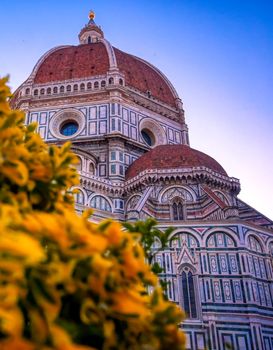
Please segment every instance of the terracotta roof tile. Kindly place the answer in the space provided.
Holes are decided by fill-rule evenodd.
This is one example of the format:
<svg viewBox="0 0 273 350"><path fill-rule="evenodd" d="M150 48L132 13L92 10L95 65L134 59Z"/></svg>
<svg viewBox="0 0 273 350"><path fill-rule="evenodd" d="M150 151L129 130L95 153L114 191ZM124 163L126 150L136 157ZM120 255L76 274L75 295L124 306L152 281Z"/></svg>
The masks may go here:
<svg viewBox="0 0 273 350"><path fill-rule="evenodd" d="M93 76L106 74L109 69L109 58L105 46L101 43L94 43L91 45L85 44L83 45L66 47L55 51L45 58L45 59L40 66L35 77L34 82L39 84L65 80L90 77Z"/></svg>
<svg viewBox="0 0 273 350"><path fill-rule="evenodd" d="M125 76L126 84L146 93L148 91L152 94L150 95L161 101L174 107L176 106L174 97L169 87L165 81L159 73L144 62L136 57L129 54L125 53L118 49L114 48L115 53L119 69Z"/></svg>
<svg viewBox="0 0 273 350"><path fill-rule="evenodd" d="M144 170L159 169L183 168L192 167L198 167L203 166L208 168L223 175L227 176L227 173L219 163L211 157L197 150L193 149L186 145L160 145L149 151L136 160L127 170L126 175L127 180L132 178L136 176Z"/></svg>

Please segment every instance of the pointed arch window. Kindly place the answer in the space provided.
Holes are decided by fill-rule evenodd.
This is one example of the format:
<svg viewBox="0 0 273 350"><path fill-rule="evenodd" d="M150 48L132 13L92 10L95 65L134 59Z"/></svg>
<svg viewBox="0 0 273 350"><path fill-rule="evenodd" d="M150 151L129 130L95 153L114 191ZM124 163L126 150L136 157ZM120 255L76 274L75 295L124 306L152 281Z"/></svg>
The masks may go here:
<svg viewBox="0 0 273 350"><path fill-rule="evenodd" d="M182 274L182 306L185 312L186 312L187 318L193 319L197 319L198 317L197 312L196 293L195 289L194 277L192 271L188 268L187 267L183 269Z"/></svg>
<svg viewBox="0 0 273 350"><path fill-rule="evenodd" d="M173 220L177 221L182 220L184 220L184 210L183 205L181 201L176 201L172 203L172 214Z"/></svg>

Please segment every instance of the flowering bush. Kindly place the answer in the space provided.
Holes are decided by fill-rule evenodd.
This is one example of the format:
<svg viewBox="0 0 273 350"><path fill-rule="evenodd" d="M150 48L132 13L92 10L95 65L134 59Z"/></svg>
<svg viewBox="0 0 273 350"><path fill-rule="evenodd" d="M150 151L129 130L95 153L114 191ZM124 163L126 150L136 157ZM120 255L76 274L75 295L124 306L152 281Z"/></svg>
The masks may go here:
<svg viewBox="0 0 273 350"><path fill-rule="evenodd" d="M23 126L24 113L11 110L7 101L10 92L6 85L6 79L1 79L0 84L0 281L0 350L43 350L58 349L62 350L121 349L184 349L184 334L176 327L183 317L178 307L164 299L156 277L145 262L143 250L139 243L139 234L123 231L119 223L111 221L94 224L88 220L90 213L86 212L82 217L76 216L73 206L73 194L66 190L77 183L76 171L71 165L76 163L76 157L69 152L69 145L65 144L60 148L46 145L34 131L35 125ZM147 294L147 285L153 287L153 293Z"/></svg>

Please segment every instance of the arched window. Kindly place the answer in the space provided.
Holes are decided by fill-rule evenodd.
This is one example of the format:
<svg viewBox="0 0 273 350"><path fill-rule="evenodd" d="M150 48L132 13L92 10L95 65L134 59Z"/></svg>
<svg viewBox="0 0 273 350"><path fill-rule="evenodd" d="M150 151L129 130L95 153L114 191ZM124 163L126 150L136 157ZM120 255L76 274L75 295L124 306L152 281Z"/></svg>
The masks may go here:
<svg viewBox="0 0 273 350"><path fill-rule="evenodd" d="M56 87L53 88L53 93L56 94L58 93L58 88Z"/></svg>
<svg viewBox="0 0 273 350"><path fill-rule="evenodd" d="M75 194L75 201L77 204L84 205L84 195L82 191L81 190L77 190L79 191Z"/></svg>
<svg viewBox="0 0 273 350"><path fill-rule="evenodd" d="M111 207L109 203L104 197L97 195L92 198L90 203L91 207L91 208L98 209L105 211L111 212Z"/></svg>
<svg viewBox="0 0 273 350"><path fill-rule="evenodd" d="M89 45L92 41L91 42L91 37L89 35L88 39L88 43Z"/></svg>
<svg viewBox="0 0 273 350"><path fill-rule="evenodd" d="M34 92L34 96L38 96L38 89L35 89Z"/></svg>
<svg viewBox="0 0 273 350"><path fill-rule="evenodd" d="M262 247L258 240L254 236L250 235L248 238L248 243L250 250L251 250L255 252L262 253L263 251Z"/></svg>
<svg viewBox="0 0 273 350"><path fill-rule="evenodd" d="M82 83L80 85L80 90L83 91L85 90L85 85L86 84Z"/></svg>
<svg viewBox="0 0 273 350"><path fill-rule="evenodd" d="M74 84L73 89L73 91L78 91L78 85L76 84Z"/></svg>
<svg viewBox="0 0 273 350"><path fill-rule="evenodd" d="M64 93L65 88L63 87L65 86L61 86L60 89L60 93Z"/></svg>
<svg viewBox="0 0 273 350"><path fill-rule="evenodd" d="M269 245L269 253L272 258L273 258L273 243L272 241Z"/></svg>
<svg viewBox="0 0 273 350"><path fill-rule="evenodd" d="M119 85L123 86L123 79L119 79Z"/></svg>
<svg viewBox="0 0 273 350"><path fill-rule="evenodd" d="M92 175L96 174L95 173L95 167L93 163L91 161L89 164L89 173Z"/></svg>
<svg viewBox="0 0 273 350"><path fill-rule="evenodd" d="M47 95L50 95L51 93L51 88L47 88Z"/></svg>
<svg viewBox="0 0 273 350"><path fill-rule="evenodd" d="M45 89L43 87L40 91L40 94L43 95L45 94Z"/></svg>
<svg viewBox="0 0 273 350"><path fill-rule="evenodd" d="M97 80L94 84L94 88L97 89L99 88L99 82Z"/></svg>
<svg viewBox="0 0 273 350"><path fill-rule="evenodd" d="M78 163L76 164L76 168L78 171L82 170L82 160L78 155L77 157Z"/></svg>
<svg viewBox="0 0 273 350"><path fill-rule="evenodd" d="M87 89L90 90L92 89L92 85L91 82L88 82L87 85Z"/></svg>
<svg viewBox="0 0 273 350"><path fill-rule="evenodd" d="M226 248L235 247L236 245L236 243L232 237L227 234L223 232L215 232L211 234L210 234L206 241L206 246L209 248Z"/></svg>
<svg viewBox="0 0 273 350"><path fill-rule="evenodd" d="M184 242L186 243L186 245L192 253L197 247L201 246L200 245L198 241L191 233L185 232L179 232L173 236L170 243L171 247L175 247L178 249L182 247Z"/></svg>
<svg viewBox="0 0 273 350"><path fill-rule="evenodd" d="M71 85L67 85L66 90L67 92L71 92Z"/></svg>
<svg viewBox="0 0 273 350"><path fill-rule="evenodd" d="M101 88L104 88L106 85L106 81L104 80L102 81L101 82Z"/></svg>
<svg viewBox="0 0 273 350"><path fill-rule="evenodd" d="M30 93L30 88L27 88L25 92L26 95L29 95Z"/></svg>
<svg viewBox="0 0 273 350"><path fill-rule="evenodd" d="M109 85L110 85L114 84L114 80L113 77L110 77L109 80Z"/></svg>
<svg viewBox="0 0 273 350"><path fill-rule="evenodd" d="M185 311L187 318L194 319L198 318L197 313L197 309L195 293L195 288L194 277L192 272L188 267L184 267L182 271L182 280L181 278L182 286L181 290L182 294L182 306Z"/></svg>
<svg viewBox="0 0 273 350"><path fill-rule="evenodd" d="M181 202L182 201L174 201L172 205L172 214L173 220L177 221L179 220L183 220L184 218L184 213L183 206Z"/></svg>

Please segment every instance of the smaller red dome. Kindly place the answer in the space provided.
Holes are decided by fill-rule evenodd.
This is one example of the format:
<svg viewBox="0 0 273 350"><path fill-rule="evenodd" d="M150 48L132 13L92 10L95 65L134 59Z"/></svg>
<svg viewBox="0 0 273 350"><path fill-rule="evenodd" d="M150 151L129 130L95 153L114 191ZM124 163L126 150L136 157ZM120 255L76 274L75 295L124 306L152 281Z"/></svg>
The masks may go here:
<svg viewBox="0 0 273 350"><path fill-rule="evenodd" d="M126 175L126 179L128 180L136 176L144 170L159 169L186 168L192 167L192 168L204 166L222 175L228 176L226 172L220 164L215 160L211 157L197 150L193 149L186 145L160 145L151 150L143 155L134 162L127 170Z"/></svg>

